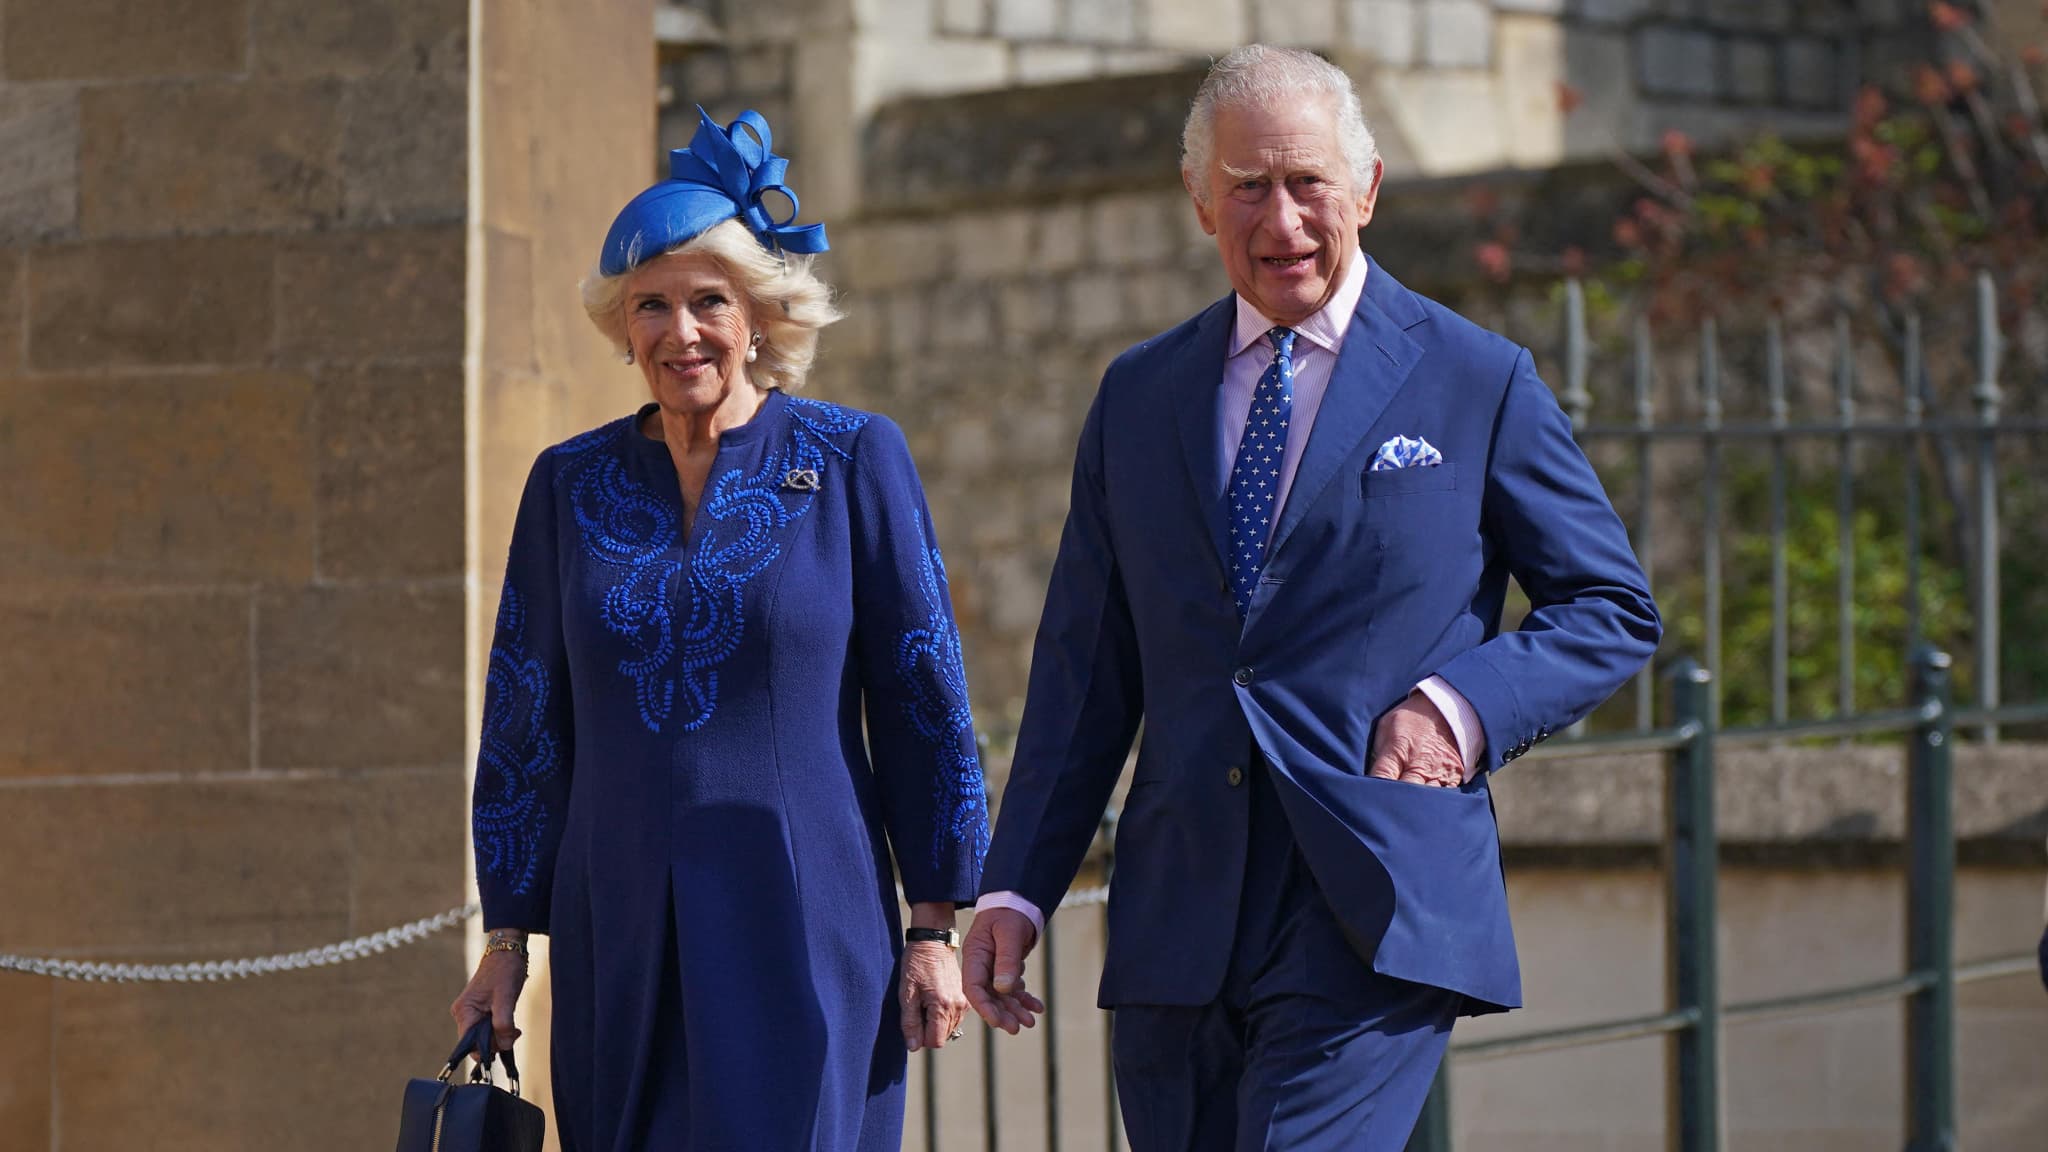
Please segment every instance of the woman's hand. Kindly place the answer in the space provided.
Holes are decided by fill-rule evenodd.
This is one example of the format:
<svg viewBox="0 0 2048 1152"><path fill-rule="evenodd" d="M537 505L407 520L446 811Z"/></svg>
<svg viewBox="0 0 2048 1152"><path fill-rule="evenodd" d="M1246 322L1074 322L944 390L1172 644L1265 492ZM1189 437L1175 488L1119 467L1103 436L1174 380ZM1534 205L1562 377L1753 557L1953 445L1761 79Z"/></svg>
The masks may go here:
<svg viewBox="0 0 2048 1152"><path fill-rule="evenodd" d="M955 949L940 941L916 941L907 944L902 957L899 996L902 1035L908 1051L916 1052L925 1047L942 1048L948 1040L955 1039L968 1008ZM952 928L956 909L950 901L911 904L911 926L922 928Z"/></svg>
<svg viewBox="0 0 2048 1152"><path fill-rule="evenodd" d="M527 975L527 959L521 952L497 951L484 956L476 972L451 1006L450 1011L457 1025L458 1035L466 1035L477 1022L487 1015L492 1019L495 1049L509 1051L522 1032L514 1024L515 1007Z"/></svg>

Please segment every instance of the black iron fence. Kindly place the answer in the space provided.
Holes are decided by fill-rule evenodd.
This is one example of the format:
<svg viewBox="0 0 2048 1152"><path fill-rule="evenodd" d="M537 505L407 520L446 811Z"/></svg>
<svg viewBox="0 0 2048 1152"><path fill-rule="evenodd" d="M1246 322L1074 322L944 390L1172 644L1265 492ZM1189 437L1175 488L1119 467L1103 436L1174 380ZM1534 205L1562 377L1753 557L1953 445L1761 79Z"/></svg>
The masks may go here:
<svg viewBox="0 0 2048 1152"><path fill-rule="evenodd" d="M1832 455L1834 713L1848 717L1858 712L1859 582L1857 524L1859 486L1878 478L1899 502L1905 631L1903 650L1911 651L1925 635L1929 472L1956 504L1951 564L1967 581L1969 635L1971 698L1982 709L2000 705L2004 604L2000 580L2008 534L2001 518L2000 442L2048 433L2048 419L2010 413L2000 379L2005 352L1994 282L1984 273L1974 283L1968 328L1969 380L1943 382L1944 411L1931 411L1935 393L1921 313L1903 309L1863 328L1878 328L1890 379L1869 379L1849 307L1834 310L1827 368L1830 418L1795 418L1785 329L1776 317L1764 322L1749 376L1760 377L1761 412L1730 414L1725 397L1730 377L1720 326L1710 318L1699 323L1692 381L1659 381L1660 356L1648 321L1638 318L1631 327L1626 374L1631 412L1619 421L1595 410L1585 292L1576 280L1564 284L1563 381L1559 395L1581 443L1602 462L1611 490L1633 490L1625 511L1634 544L1653 580L1672 512L1679 509L1691 521L1676 526L1698 571L1679 574L1699 593L1684 606L1699 616L1698 652L1712 678L1708 709L1720 721L1725 667L1726 546L1731 527L1769 542L1768 714L1759 721L1781 725L1791 718L1792 663L1790 561L1793 461L1819 453ZM1763 456L1769 483L1761 522L1730 523L1727 504L1731 455ZM1677 502L1658 485L1659 462L1678 452L1686 456L1699 501ZM1654 675L1647 672L1632 685L1634 729L1649 731L1656 716ZM1659 410L1686 400L1692 418L1672 421ZM1895 468L1876 469L1867 457L1886 451ZM1997 726L1989 721L1976 735L1995 742ZM1944 414L1966 396L1968 415Z"/></svg>
<svg viewBox="0 0 2048 1152"><path fill-rule="evenodd" d="M1976 281L1967 387L1946 380L1945 396L1967 395L1967 417L1936 413L1920 316L1894 316L1887 381L1864 381L1848 312L1834 317L1828 361L1832 419L1794 419L1784 325L1773 319L1760 328L1761 414L1731 419L1724 403L1723 337L1712 320L1699 327L1689 420L1659 421L1659 407L1678 391L1659 379L1659 357L1647 323L1633 325L1625 370L1631 418L1611 421L1595 411L1585 297L1578 284L1565 284L1561 401L1611 489L1632 496L1618 501L1655 585L1685 582L1701 657L1642 675L1593 726L1532 752L1533 760L1639 753L1665 757L1662 845L1667 974L1661 1012L1454 1043L1410 1146L1419 1152L1450 1152L1449 1065L1657 1036L1666 1038L1668 1145L1689 1152L1722 1147L1720 1045L1725 1030L1753 1022L1903 999L1908 1148L1921 1152L1956 1148L1955 998L1957 985L2033 970L2031 954L1958 965L1953 950L1955 859L1951 757L1958 730L1989 743L2010 727L2048 723L2048 702L2005 704L2001 695L2002 559L2011 537L2001 530L2000 441L2048 432L2048 420L2007 414L1999 382L2003 350L1991 280ZM1905 739L1907 917L1900 976L1773 999L1723 1003L1716 967L1718 857L1713 794L1718 749L1820 740L1874 740ZM1089 1003L1101 953L1061 946L1068 931L1102 932L1099 920L1074 928L1077 909L1103 903L1103 886L1073 893L1039 945L1028 977L1053 1008L1030 1041L978 1035L978 1067L970 1082L964 1062L927 1053L920 1063L909 1145L929 1149L1123 1148L1108 1050L1109 1022L1096 1021L1079 1043L1062 1036L1061 1004ZM1793 462L1818 455L1832 463L1834 716L1792 721L1795 650L1792 622ZM1858 688L1859 659L1896 658L1901 649L1878 649L1859 622L1858 528L1859 487L1872 477L1866 456L1883 446L1902 463L1885 488L1902 531L1905 691L1872 712ZM1745 667L1768 681L1767 705L1749 709L1750 724L1724 726L1725 548L1731 529L1767 541L1769 654ZM1965 634L1942 639L1967 645L1970 707L1956 706L1951 655L1926 641L1927 459L1956 506L1948 562L1968 582ZM1763 458L1762 517L1730 519L1727 498L1731 451ZM1681 496L1659 490L1660 458L1689 453ZM1698 569L1660 575L1652 558L1673 550ZM1694 535L1683 549L1659 548L1668 520ZM1100 878L1106 886L1114 858L1104 851ZM1669 721L1658 725L1660 678Z"/></svg>
<svg viewBox="0 0 2048 1152"><path fill-rule="evenodd" d="M1555 759L1592 754L1660 752L1666 754L1663 848L1667 946L1666 1007L1659 1013L1452 1044L1450 1060L1463 1062L1660 1035L1668 1036L1668 1145L1683 1152L1704 1152L1721 1147L1720 1038L1725 1027L1784 1016L1840 1010L1903 997L1908 1002L1904 1037L1908 1148L1916 1152L1951 1150L1957 1146L1954 1040L1956 987L1960 983L2032 971L2034 956L2020 955L1959 967L1953 953L1955 856L1952 757L1956 729L2048 721L2048 703L1958 710L1952 702L1950 657L1924 645L1911 655L1912 689L1904 707L1832 719L1716 732L1709 672L1690 659L1668 671L1675 723L1667 729L1585 739L1532 752L1530 759ZM1715 752L1720 747L1905 734L1907 829L1906 971L1897 978L1727 1005L1720 1000L1716 962L1718 841L1714 815ZM1448 1070L1441 1072L1410 1147L1417 1152L1450 1152Z"/></svg>

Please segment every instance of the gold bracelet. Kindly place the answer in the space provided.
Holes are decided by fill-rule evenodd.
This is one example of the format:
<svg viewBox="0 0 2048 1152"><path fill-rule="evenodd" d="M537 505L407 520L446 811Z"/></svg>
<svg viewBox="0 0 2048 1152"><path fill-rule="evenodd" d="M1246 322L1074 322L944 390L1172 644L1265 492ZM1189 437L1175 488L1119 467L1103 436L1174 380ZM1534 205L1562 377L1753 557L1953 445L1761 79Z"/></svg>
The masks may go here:
<svg viewBox="0 0 2048 1152"><path fill-rule="evenodd" d="M528 948L524 940L512 936L493 933L488 939L482 955L486 958L495 952L512 952L518 954L523 962L529 958Z"/></svg>

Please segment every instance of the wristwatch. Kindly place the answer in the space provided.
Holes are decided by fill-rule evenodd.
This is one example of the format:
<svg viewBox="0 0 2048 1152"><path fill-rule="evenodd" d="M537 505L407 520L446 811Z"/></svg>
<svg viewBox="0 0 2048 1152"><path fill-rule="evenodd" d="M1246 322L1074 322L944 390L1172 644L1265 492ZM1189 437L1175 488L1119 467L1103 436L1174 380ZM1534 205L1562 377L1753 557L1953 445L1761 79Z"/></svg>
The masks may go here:
<svg viewBox="0 0 2048 1152"><path fill-rule="evenodd" d="M940 942L951 948L958 949L961 943L961 937L957 930L950 928L941 929L935 928L911 927L905 930L905 939L907 943L927 942Z"/></svg>

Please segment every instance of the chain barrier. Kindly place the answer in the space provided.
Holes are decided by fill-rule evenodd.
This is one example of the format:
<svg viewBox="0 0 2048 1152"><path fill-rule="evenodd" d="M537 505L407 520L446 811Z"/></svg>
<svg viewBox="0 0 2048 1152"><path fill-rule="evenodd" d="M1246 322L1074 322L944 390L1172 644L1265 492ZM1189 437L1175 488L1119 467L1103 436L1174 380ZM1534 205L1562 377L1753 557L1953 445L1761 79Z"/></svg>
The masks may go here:
<svg viewBox="0 0 2048 1152"><path fill-rule="evenodd" d="M416 942L460 924L481 911L478 903L471 902L440 914L355 939L297 952L231 960L158 964L89 962L0 954L0 971L18 971L57 979L91 982L162 982L171 983L216 982L322 967L365 958Z"/></svg>
<svg viewBox="0 0 2048 1152"><path fill-rule="evenodd" d="M230 960L153 964L75 961L0 953L0 971L14 971L63 980L120 983L158 982L163 983L221 982L327 966L362 959L408 945L461 924L480 911L479 904L471 902L442 913L373 934L298 952ZM1095 906L1107 903L1106 886L1072 891L1059 902L1062 909Z"/></svg>

